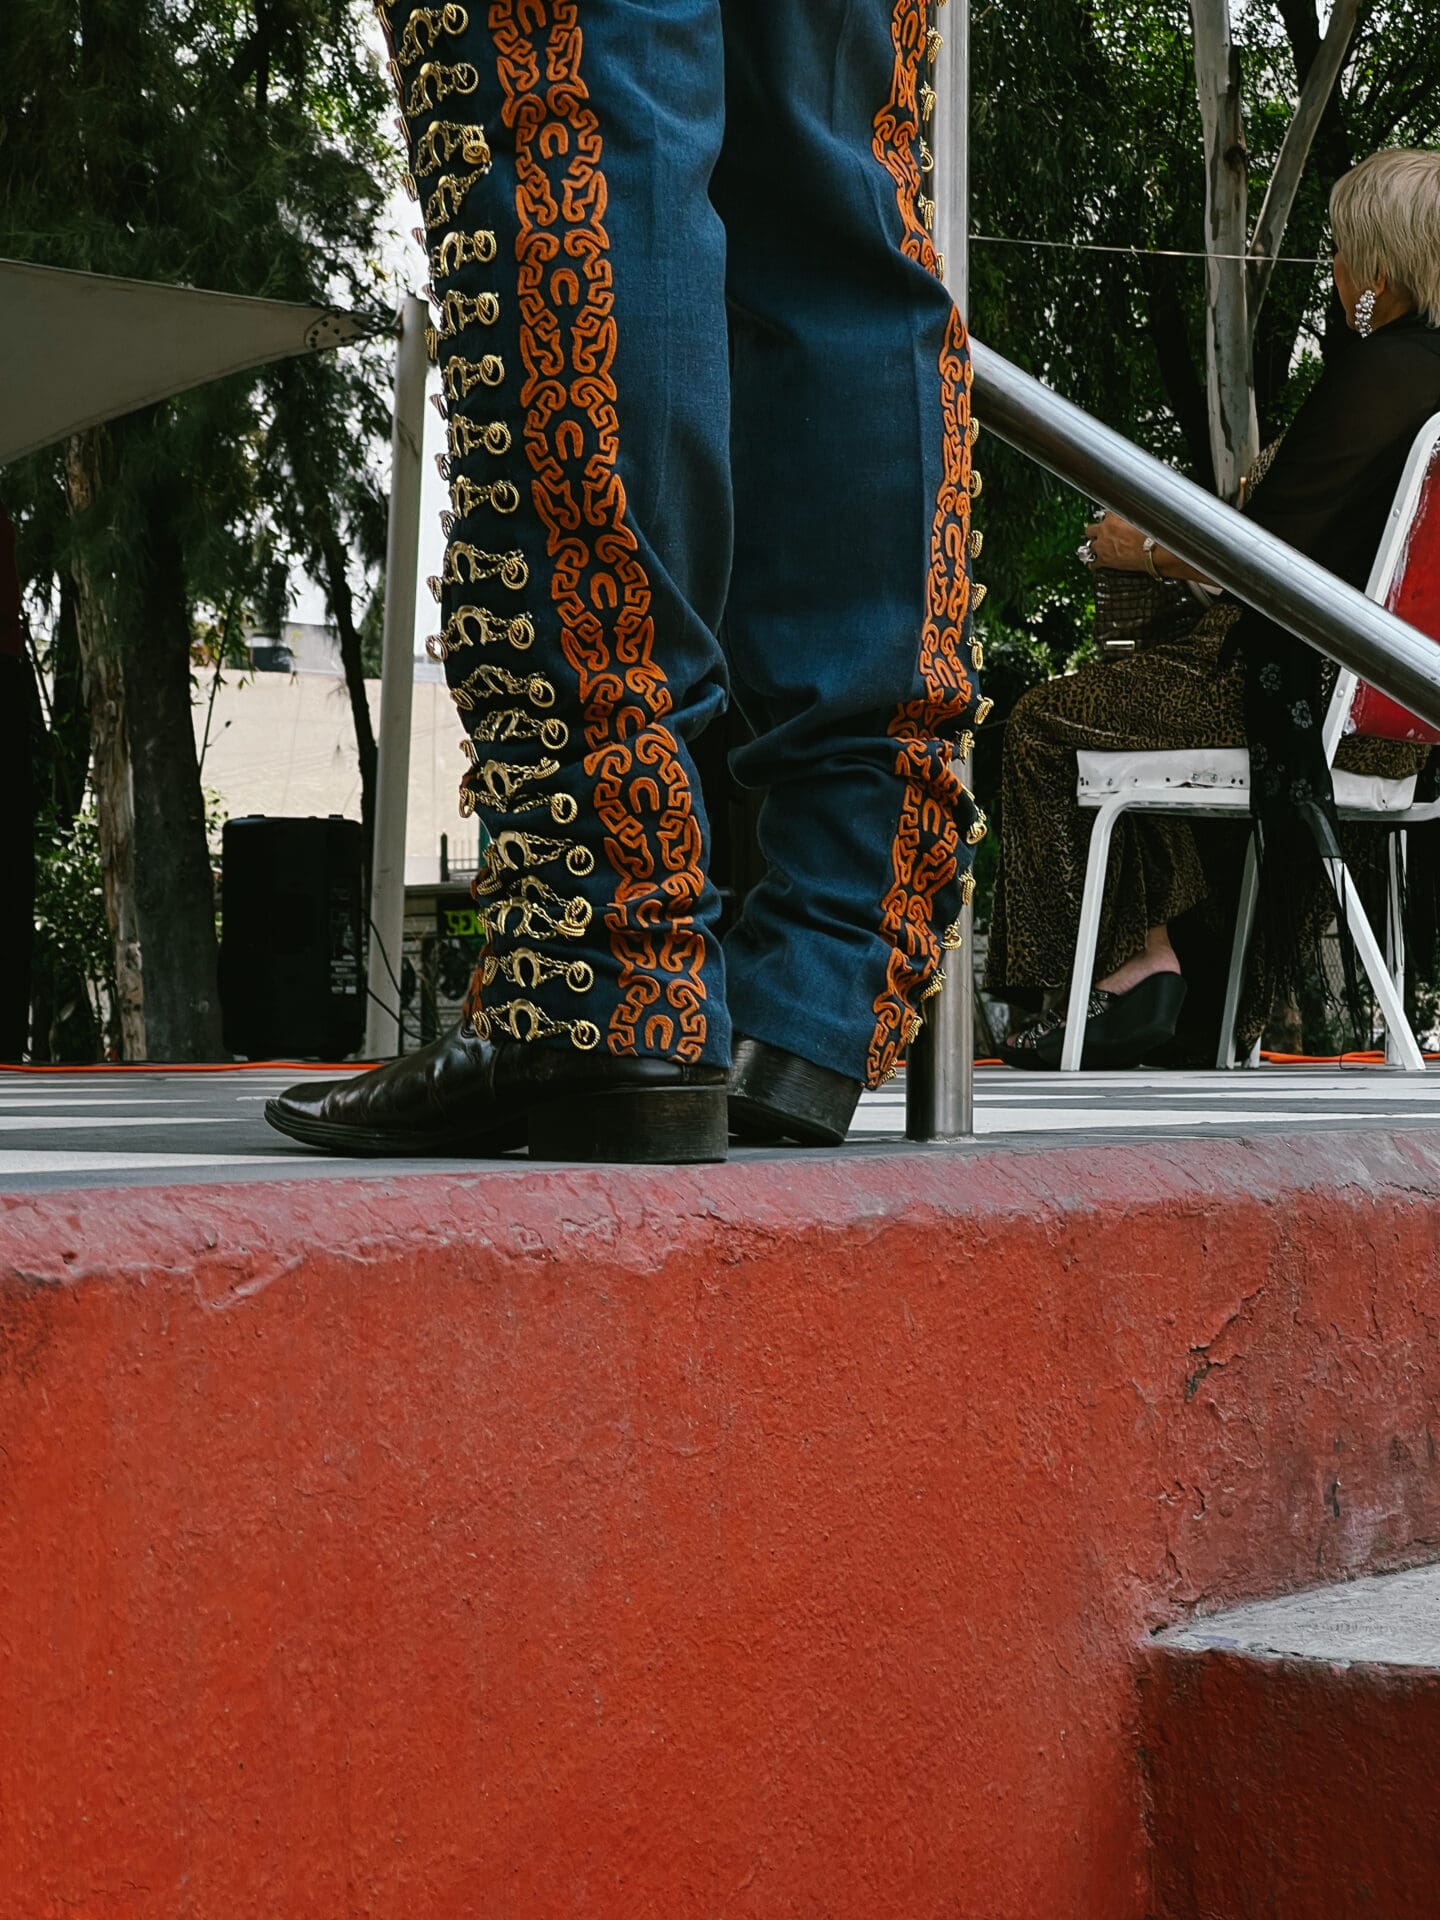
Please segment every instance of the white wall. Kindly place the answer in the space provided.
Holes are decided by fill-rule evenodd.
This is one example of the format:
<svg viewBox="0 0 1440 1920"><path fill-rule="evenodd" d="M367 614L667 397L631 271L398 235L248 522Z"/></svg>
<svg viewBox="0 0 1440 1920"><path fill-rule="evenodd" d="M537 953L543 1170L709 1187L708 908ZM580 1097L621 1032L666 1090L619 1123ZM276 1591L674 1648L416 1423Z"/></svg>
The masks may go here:
<svg viewBox="0 0 1440 1920"><path fill-rule="evenodd" d="M360 819L360 782L350 707L343 681L330 675L261 673L243 681L228 673L216 697L202 772L203 787L219 794L227 817L255 813L285 816L340 814ZM458 818L457 787L465 766L458 715L443 683L418 678L414 689L406 862L406 884L429 884L439 880L439 835L448 834L452 865L474 866L479 837L475 824ZM201 674L194 714L197 750L204 736L212 676ZM373 722L379 719L379 681L368 681L367 692Z"/></svg>

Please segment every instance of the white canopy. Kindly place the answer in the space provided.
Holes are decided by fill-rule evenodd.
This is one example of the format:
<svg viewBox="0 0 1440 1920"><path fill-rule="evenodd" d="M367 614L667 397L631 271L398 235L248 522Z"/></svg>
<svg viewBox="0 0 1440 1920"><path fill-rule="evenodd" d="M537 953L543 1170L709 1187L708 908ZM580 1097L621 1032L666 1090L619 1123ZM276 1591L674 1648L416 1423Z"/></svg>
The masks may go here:
<svg viewBox="0 0 1440 1920"><path fill-rule="evenodd" d="M0 260L0 465L94 425L230 374L390 330L394 322L301 304L239 296Z"/></svg>

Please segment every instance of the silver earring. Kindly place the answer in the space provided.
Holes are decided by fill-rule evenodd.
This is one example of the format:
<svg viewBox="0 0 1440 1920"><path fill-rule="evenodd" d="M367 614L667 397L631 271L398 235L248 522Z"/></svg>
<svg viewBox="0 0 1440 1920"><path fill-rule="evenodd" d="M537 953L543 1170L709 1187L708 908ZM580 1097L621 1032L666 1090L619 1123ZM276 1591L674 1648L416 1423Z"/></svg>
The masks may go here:
<svg viewBox="0 0 1440 1920"><path fill-rule="evenodd" d="M1372 334L1377 295L1373 289L1367 289L1360 294L1355 307L1355 324L1358 334L1363 338L1367 338Z"/></svg>

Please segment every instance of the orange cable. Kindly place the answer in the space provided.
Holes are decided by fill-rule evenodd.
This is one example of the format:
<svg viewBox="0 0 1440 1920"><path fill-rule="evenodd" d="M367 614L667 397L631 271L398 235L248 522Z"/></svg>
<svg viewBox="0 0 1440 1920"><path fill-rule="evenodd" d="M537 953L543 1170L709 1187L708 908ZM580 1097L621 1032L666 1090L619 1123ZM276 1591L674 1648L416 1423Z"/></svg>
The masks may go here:
<svg viewBox="0 0 1440 1920"><path fill-rule="evenodd" d="M100 1063L93 1065L60 1064L56 1065L0 1062L0 1071L42 1075L91 1074L126 1074L241 1073L270 1070L343 1072L378 1066L380 1061L330 1063L310 1061L270 1060L266 1061L203 1063Z"/></svg>
<svg viewBox="0 0 1440 1920"><path fill-rule="evenodd" d="M1368 1050L1321 1056L1262 1051L1261 1059L1271 1064L1322 1065L1371 1064L1384 1064L1386 1055L1380 1050ZM1440 1061L1440 1053L1430 1052L1423 1056L1428 1061Z"/></svg>

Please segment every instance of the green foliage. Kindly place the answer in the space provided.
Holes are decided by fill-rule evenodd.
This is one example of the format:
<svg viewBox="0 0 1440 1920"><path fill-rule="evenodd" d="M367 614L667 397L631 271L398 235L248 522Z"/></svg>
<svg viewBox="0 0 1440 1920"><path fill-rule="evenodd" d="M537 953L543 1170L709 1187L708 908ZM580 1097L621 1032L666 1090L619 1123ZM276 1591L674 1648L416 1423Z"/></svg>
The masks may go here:
<svg viewBox="0 0 1440 1920"><path fill-rule="evenodd" d="M223 380L79 438L94 506L72 513L62 449L46 450L0 475L0 494L19 526L22 581L41 627L60 605L62 584L84 577L79 616L84 645L116 649L134 752L135 890L142 946L166 954L169 998L144 1003L171 1047L185 1044L183 1007L213 1003L202 807L190 744L185 675L215 660L234 664L247 624L279 630L296 566L343 587L349 553L373 560L382 505L370 455L386 428L394 293L382 264L383 214L399 163L386 124L391 91L367 36L371 9L360 0L5 0L5 60L0 65L0 255L45 264L367 312L377 325L368 343Z"/></svg>
<svg viewBox="0 0 1440 1920"><path fill-rule="evenodd" d="M979 237L972 250L972 321L979 337L1109 424L1207 485L1210 481L1204 389L1204 263L1123 249L1204 252L1204 169L1188 5L1182 0L1038 0L1024 8L977 8L974 23L974 233L1047 245L997 245ZM1317 264L1277 266L1256 332L1257 395L1265 440L1288 422L1315 373L1332 324L1326 208L1332 183L1364 154L1386 144L1433 145L1440 136L1440 0L1418 0L1404 10L1376 3L1366 11L1340 95L1323 121L1283 250ZM1058 593L1077 596L1075 553L1089 504L1004 447L984 438L979 451L985 478L987 633L1032 629ZM1253 220L1319 38L1314 0L1261 0L1234 11L1245 86ZM1080 641L1051 618L1051 668L1060 666Z"/></svg>
<svg viewBox="0 0 1440 1920"><path fill-rule="evenodd" d="M7 0L5 60L0 72L0 254L53 265L384 313L395 303L379 259L382 212L397 163L384 124L389 85L365 47L361 0ZM66 561L74 538L89 539L96 570L123 596L125 556L144 546L157 497L182 547L191 602L222 610L239 590L245 614L276 611L278 574L306 555L306 514L294 495L297 450L325 482L337 519L359 521L373 546L374 488L365 475L364 447L384 426L387 345L381 342L304 362L298 408L287 406L296 371L284 366L219 382L127 422L105 511L89 526L65 527L53 451L6 475L6 494L32 526L23 550L36 565Z"/></svg>
<svg viewBox="0 0 1440 1920"><path fill-rule="evenodd" d="M103 1032L105 1010L115 1003L111 946L105 914L103 875L94 816L85 810L70 824L47 808L37 822L34 974L38 981L62 985L71 993L83 994L88 1005L80 1026ZM52 1010L63 1024L77 1024L65 1007Z"/></svg>

